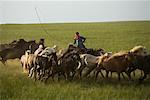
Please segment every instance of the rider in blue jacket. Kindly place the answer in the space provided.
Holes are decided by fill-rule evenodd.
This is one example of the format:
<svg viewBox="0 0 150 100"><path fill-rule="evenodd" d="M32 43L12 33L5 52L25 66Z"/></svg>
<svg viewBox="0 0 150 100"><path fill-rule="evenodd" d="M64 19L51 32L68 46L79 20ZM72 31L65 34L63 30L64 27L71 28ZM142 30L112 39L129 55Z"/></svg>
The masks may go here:
<svg viewBox="0 0 150 100"><path fill-rule="evenodd" d="M86 38L82 36L80 36L79 32L76 32L74 39L74 44L78 45L76 46L80 48L85 48L85 45L83 43L85 42Z"/></svg>

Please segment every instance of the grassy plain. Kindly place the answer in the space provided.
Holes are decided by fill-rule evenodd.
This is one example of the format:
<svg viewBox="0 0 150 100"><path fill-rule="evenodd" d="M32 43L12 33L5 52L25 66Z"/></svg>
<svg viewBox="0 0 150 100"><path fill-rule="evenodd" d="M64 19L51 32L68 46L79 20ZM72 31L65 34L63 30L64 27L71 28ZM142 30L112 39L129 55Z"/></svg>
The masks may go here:
<svg viewBox="0 0 150 100"><path fill-rule="evenodd" d="M92 78L81 80L76 80L69 82L62 79L58 82L56 81L54 82L50 79L47 85L40 82L35 82L27 77L27 75L23 74L21 66L18 59L8 61L6 66L4 66L0 62L0 100L34 100L32 99L39 100L85 100L98 100L102 99L107 100L124 100L128 99L135 100L150 100L150 80L145 80L143 84L137 84L137 79L139 76L139 74L136 74L135 81L131 82L127 80L122 80L120 83L115 76L111 79L107 80L108 79L102 79L100 75L96 83ZM58 24L60 23L54 24L22 24L24 25L16 24L12 24L0 25L0 43L8 43L16 39L24 38L26 40L36 39L38 42L40 38L45 38L46 45L51 46L55 44L59 46L59 48L65 48L69 43L73 42L74 33L78 31L82 35L86 37L87 39L85 43L86 47L91 48L103 48L107 51L117 52L121 50L127 50L131 49L134 45L144 45L150 52L150 21L141 21L137 22L131 21L133 22L112 22L90 23L68 23ZM47 30L47 34L43 31L42 26Z"/></svg>

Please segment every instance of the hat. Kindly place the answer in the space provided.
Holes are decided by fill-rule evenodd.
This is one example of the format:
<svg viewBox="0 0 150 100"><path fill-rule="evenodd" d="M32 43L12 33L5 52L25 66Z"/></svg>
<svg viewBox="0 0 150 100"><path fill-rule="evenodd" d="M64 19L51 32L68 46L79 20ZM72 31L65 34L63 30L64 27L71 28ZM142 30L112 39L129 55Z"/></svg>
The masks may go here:
<svg viewBox="0 0 150 100"><path fill-rule="evenodd" d="M80 32L76 32L77 36L79 33Z"/></svg>

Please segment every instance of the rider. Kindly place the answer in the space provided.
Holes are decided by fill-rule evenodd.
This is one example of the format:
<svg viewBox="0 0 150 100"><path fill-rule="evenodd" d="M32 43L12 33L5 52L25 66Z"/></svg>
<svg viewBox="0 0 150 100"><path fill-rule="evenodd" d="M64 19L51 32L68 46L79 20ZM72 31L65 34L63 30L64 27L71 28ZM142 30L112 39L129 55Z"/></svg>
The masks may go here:
<svg viewBox="0 0 150 100"><path fill-rule="evenodd" d="M85 42L86 38L82 36L80 36L79 32L76 32L75 35L74 40L74 44L78 45L76 46L80 48L85 48L85 45L83 43Z"/></svg>
<svg viewBox="0 0 150 100"><path fill-rule="evenodd" d="M39 46L40 45L44 46L42 47L45 48L44 43L45 41L42 37L39 42Z"/></svg>
<svg viewBox="0 0 150 100"><path fill-rule="evenodd" d="M38 49L34 52L34 55L37 56L44 50L44 48L42 44L40 44Z"/></svg>

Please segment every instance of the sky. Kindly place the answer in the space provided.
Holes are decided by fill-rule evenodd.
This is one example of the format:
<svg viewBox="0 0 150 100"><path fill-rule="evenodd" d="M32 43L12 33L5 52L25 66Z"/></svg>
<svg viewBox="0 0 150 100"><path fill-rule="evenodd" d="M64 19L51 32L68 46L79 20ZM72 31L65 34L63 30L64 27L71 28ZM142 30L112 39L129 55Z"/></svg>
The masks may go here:
<svg viewBox="0 0 150 100"><path fill-rule="evenodd" d="M75 0L69 1L58 1L60 0L52 1L54 0L46 1L34 1L26 0L28 1L23 0L19 1L7 0L0 0L0 23L40 23L40 19L41 21L43 23L55 23L74 22L96 22L115 21L122 21L141 20L150 20L150 0L133 0L129 1L121 0L120 1L108 0L104 1L100 0L101 1L93 0L95 1L90 0L88 1L84 0L78 1L80 0L74 1ZM38 15L40 18L39 20Z"/></svg>

